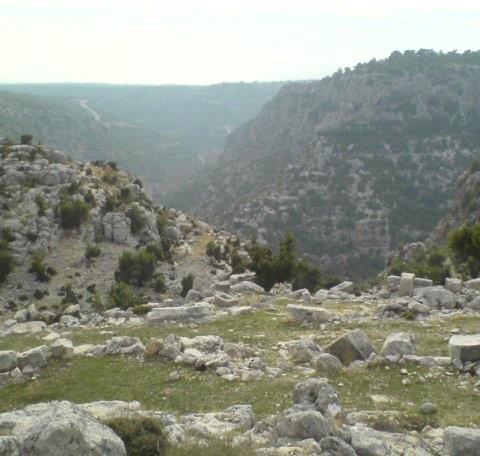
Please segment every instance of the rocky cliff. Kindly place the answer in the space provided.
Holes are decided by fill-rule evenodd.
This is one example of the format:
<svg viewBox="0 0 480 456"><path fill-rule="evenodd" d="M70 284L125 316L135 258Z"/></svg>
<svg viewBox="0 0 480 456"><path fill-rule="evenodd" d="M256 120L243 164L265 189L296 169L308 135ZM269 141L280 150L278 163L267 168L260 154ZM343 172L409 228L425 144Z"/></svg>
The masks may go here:
<svg viewBox="0 0 480 456"><path fill-rule="evenodd" d="M233 132L217 165L208 170L193 186L191 209L211 221L246 235L255 233L269 242L275 242L287 228L293 230L306 257L336 272L353 277L363 277L384 267L388 252L401 243L425 239L446 212L457 178L471 160L479 155L480 141L478 126L480 115L480 53L438 54L429 51L409 52L396 53L383 61L372 61L338 73L323 80L286 85L256 118Z"/></svg>

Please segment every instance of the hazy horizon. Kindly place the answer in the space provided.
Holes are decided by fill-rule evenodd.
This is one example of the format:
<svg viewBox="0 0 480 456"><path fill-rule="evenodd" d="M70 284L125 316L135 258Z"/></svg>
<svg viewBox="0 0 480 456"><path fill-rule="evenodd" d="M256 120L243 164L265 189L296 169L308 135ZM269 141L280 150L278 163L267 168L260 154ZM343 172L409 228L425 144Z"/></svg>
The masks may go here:
<svg viewBox="0 0 480 456"><path fill-rule="evenodd" d="M447 52L479 49L478 30L480 23L480 3L468 0L454 2L435 0L393 2L340 0L335 2L304 0L266 0L261 3L249 0L233 6L219 0L207 0L200 4L191 0L182 0L166 5L154 0L124 1L102 0L71 0L67 3L61 0L0 0L3 20L0 35L4 63L0 83L75 83L137 85L210 85L225 82L262 82L319 79L334 72L339 68L386 57L392 52L423 48Z"/></svg>

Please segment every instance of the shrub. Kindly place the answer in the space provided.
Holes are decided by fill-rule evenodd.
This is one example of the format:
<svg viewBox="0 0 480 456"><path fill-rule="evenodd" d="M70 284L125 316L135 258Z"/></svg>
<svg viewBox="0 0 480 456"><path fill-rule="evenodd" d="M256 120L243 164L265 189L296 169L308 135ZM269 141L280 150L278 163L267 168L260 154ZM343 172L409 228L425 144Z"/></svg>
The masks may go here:
<svg viewBox="0 0 480 456"><path fill-rule="evenodd" d="M96 200L94 195L91 190L88 190L86 194L84 195L84 199L85 203L89 204L91 207L95 207L96 205Z"/></svg>
<svg viewBox="0 0 480 456"><path fill-rule="evenodd" d="M103 213L113 212L119 205L120 204L118 200L115 196L111 195L107 195L105 201L104 205L102 209Z"/></svg>
<svg viewBox="0 0 480 456"><path fill-rule="evenodd" d="M38 216L45 216L46 212L47 208L48 210L48 205L45 199L42 194L37 194L35 198L35 203L37 204L38 210Z"/></svg>
<svg viewBox="0 0 480 456"><path fill-rule="evenodd" d="M60 218L61 225L65 229L71 229L79 227L88 217L90 206L86 203L84 201L71 199L63 199L57 207L57 213Z"/></svg>
<svg viewBox="0 0 480 456"><path fill-rule="evenodd" d="M245 272L246 269L245 264L241 257L239 256L237 252L234 251L231 256L230 264L231 264L233 274L237 274Z"/></svg>
<svg viewBox="0 0 480 456"><path fill-rule="evenodd" d="M130 227L132 234L137 234L142 230L146 223L145 217L140 209L136 204L130 207L127 213L128 218L129 217L131 222Z"/></svg>
<svg viewBox="0 0 480 456"><path fill-rule="evenodd" d="M35 274L36 281L43 282L49 282L51 279L51 274L48 273L46 265L44 263L44 257L39 254L35 254L32 258L30 267L29 272Z"/></svg>
<svg viewBox="0 0 480 456"><path fill-rule="evenodd" d="M15 261L8 248L0 248L0 283L4 282L8 276L13 270L15 265Z"/></svg>
<svg viewBox="0 0 480 456"><path fill-rule="evenodd" d="M124 187L120 189L120 199L125 203L130 203L133 199L131 190L127 187Z"/></svg>
<svg viewBox="0 0 480 456"><path fill-rule="evenodd" d="M475 225L465 225L451 232L448 238L448 246L457 267L465 276L477 277L480 273L480 224Z"/></svg>
<svg viewBox="0 0 480 456"><path fill-rule="evenodd" d="M155 276L154 286L153 287L156 292L160 293L164 293L166 290L166 283L165 278L163 274L160 273Z"/></svg>
<svg viewBox="0 0 480 456"><path fill-rule="evenodd" d="M153 243L149 243L145 248L147 252L148 252L154 256L156 260L161 261L164 259L164 255L162 246L161 244Z"/></svg>
<svg viewBox="0 0 480 456"><path fill-rule="evenodd" d="M185 297L189 291L193 288L194 278L193 274L190 273L182 278L181 283L182 287L181 296Z"/></svg>
<svg viewBox="0 0 480 456"><path fill-rule="evenodd" d="M120 257L117 271L115 273L115 280L118 282L124 282L128 284L134 284L142 286L148 282L153 276L155 268L155 257L145 249L142 249L135 253L125 251Z"/></svg>
<svg viewBox="0 0 480 456"><path fill-rule="evenodd" d="M221 246L213 241L209 241L206 247L206 255L213 259L217 260L215 261L220 261L222 257L222 251Z"/></svg>
<svg viewBox="0 0 480 456"><path fill-rule="evenodd" d="M101 255L101 248L97 245L91 244L87 244L85 253L85 257L88 261Z"/></svg>
<svg viewBox="0 0 480 456"><path fill-rule="evenodd" d="M32 135L28 134L23 134L25 135L21 135L21 137L20 141L22 145L32 145L33 137Z"/></svg>
<svg viewBox="0 0 480 456"><path fill-rule="evenodd" d="M64 298L62 300L62 304L77 304L78 300L73 290L72 285L69 283L63 286L63 290L65 294Z"/></svg>
<svg viewBox="0 0 480 456"><path fill-rule="evenodd" d="M128 456L166 456L168 448L168 440L161 424L156 420L152 418L142 417L137 417L133 418L115 418L105 423L122 439L125 445Z"/></svg>
<svg viewBox="0 0 480 456"><path fill-rule="evenodd" d="M102 180L106 183L110 185L114 185L117 183L118 179L118 178L117 174L113 171L108 170L110 171L105 172L102 178Z"/></svg>
<svg viewBox="0 0 480 456"><path fill-rule="evenodd" d="M156 222L157 224L157 228L159 233L162 234L165 228L167 227L168 223L168 218L165 212L161 212L157 214Z"/></svg>
<svg viewBox="0 0 480 456"><path fill-rule="evenodd" d="M112 307L118 307L124 310L132 307L136 307L145 304L144 298L134 293L132 287L127 284L123 282L118 282L120 283L113 284L109 292L109 299Z"/></svg>
<svg viewBox="0 0 480 456"><path fill-rule="evenodd" d="M5 241L7 243L13 242L15 239L15 237L10 227L5 227L1 229L0 235L1 239Z"/></svg>

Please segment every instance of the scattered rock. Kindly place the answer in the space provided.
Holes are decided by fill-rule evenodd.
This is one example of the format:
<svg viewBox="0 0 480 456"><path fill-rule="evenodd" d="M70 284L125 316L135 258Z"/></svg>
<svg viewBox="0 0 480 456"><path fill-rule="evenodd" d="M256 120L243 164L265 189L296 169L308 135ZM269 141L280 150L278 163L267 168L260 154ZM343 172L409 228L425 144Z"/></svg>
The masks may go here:
<svg viewBox="0 0 480 456"><path fill-rule="evenodd" d="M325 351L337 357L344 365L348 365L357 360L361 360L364 361L368 359L372 353L375 353L375 350L369 341L365 333L358 329L347 333L336 340L326 347Z"/></svg>

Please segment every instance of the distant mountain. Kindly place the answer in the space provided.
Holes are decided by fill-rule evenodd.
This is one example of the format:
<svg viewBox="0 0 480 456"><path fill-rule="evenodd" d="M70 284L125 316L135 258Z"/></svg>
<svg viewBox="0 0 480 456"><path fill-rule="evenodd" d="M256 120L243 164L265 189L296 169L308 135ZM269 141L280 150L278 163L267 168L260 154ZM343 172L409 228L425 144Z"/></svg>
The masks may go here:
<svg viewBox="0 0 480 456"><path fill-rule="evenodd" d="M242 123L254 117L265 103L273 98L283 84L276 83L242 83L207 86L119 86L96 84L44 84L0 85L0 136L17 136L23 133L33 134L35 139L69 151L74 157L82 160L95 159L104 159L116 161L130 171L146 179L157 196L168 203L168 195L180 188L205 165L220 154L230 131Z"/></svg>
<svg viewBox="0 0 480 456"><path fill-rule="evenodd" d="M480 52L437 54L431 50L394 52L388 59L361 64L318 81L287 84L256 118L238 128L230 135L224 152L215 165L201 175L190 190L179 197L178 202L216 224L246 235L255 233L269 242L276 242L286 229L293 230L306 257L326 266L329 270L355 278L365 277L383 268L389 252L399 244L426 238L447 210L458 177L472 159L480 157Z"/></svg>

